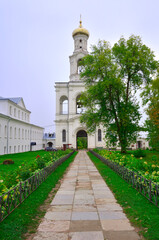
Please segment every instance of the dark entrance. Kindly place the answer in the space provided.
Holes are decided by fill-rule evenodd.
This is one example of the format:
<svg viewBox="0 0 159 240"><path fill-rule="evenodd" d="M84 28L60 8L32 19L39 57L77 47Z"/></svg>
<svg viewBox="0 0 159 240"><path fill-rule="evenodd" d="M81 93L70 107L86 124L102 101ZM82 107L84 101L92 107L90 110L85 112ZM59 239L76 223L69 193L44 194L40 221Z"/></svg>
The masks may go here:
<svg viewBox="0 0 159 240"><path fill-rule="evenodd" d="M51 142L49 142L47 143L49 147L52 147L53 145L53 143Z"/></svg>
<svg viewBox="0 0 159 240"><path fill-rule="evenodd" d="M139 149L140 148L141 150L142 146L142 141L137 141L137 145Z"/></svg>
<svg viewBox="0 0 159 240"><path fill-rule="evenodd" d="M81 130L77 132L77 149L87 149L87 135L86 131L82 130Z"/></svg>

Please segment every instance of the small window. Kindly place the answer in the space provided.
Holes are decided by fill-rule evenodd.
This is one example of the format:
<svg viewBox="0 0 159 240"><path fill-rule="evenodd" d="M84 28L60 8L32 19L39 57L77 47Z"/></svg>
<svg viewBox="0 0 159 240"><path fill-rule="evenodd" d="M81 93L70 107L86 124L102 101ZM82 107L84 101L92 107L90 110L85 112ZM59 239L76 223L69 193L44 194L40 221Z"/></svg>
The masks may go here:
<svg viewBox="0 0 159 240"><path fill-rule="evenodd" d="M79 47L82 48L82 46Z"/></svg>
<svg viewBox="0 0 159 240"><path fill-rule="evenodd" d="M10 115L12 115L12 107L10 105Z"/></svg>
<svg viewBox="0 0 159 240"><path fill-rule="evenodd" d="M17 134L16 128L15 126L14 133L14 137L16 140Z"/></svg>
<svg viewBox="0 0 159 240"><path fill-rule="evenodd" d="M66 142L66 130L62 130L62 142Z"/></svg>
<svg viewBox="0 0 159 240"><path fill-rule="evenodd" d="M7 137L7 126L5 124L5 137Z"/></svg>
<svg viewBox="0 0 159 240"><path fill-rule="evenodd" d="M10 139L12 139L12 127L10 127Z"/></svg>
<svg viewBox="0 0 159 240"><path fill-rule="evenodd" d="M80 39L80 44L82 41L82 39Z"/></svg>
<svg viewBox="0 0 159 240"><path fill-rule="evenodd" d="M98 141L102 141L102 136L101 129L98 129Z"/></svg>
<svg viewBox="0 0 159 240"><path fill-rule="evenodd" d="M20 129L19 127L18 133L18 137L20 140Z"/></svg>

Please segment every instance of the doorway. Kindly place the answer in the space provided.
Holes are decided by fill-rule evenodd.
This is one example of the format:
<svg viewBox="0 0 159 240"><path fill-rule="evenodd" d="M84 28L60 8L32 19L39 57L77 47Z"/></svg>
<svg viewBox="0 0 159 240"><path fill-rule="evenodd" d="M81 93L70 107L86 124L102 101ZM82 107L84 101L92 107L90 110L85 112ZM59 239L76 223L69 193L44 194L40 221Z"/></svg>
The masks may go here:
<svg viewBox="0 0 159 240"><path fill-rule="evenodd" d="M51 146L52 148L53 144L52 142L48 142L47 144L50 148Z"/></svg>
<svg viewBox="0 0 159 240"><path fill-rule="evenodd" d="M87 132L85 130L81 130L77 132L77 138L76 136L77 142L77 149L80 149L78 150L83 149L87 149Z"/></svg>

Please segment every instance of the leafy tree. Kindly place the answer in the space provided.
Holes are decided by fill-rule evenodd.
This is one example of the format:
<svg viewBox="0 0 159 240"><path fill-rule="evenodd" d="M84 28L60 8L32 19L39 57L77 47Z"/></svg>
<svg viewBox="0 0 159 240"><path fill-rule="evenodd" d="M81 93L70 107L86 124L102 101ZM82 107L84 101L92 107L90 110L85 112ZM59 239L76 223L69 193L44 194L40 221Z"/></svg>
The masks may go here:
<svg viewBox="0 0 159 240"><path fill-rule="evenodd" d="M148 118L145 123L146 127L147 127L149 143L151 147L159 151L159 68L158 70L158 74L154 81L145 88L147 89L143 92L142 96L144 97L144 104L146 104L148 105L147 110Z"/></svg>
<svg viewBox="0 0 159 240"><path fill-rule="evenodd" d="M121 147L121 152L126 152L126 148L131 142L135 140L139 129L139 118L140 120L139 105L135 96L136 92L142 85L150 83L152 80L152 76L156 70L158 62L154 60L154 54L149 48L142 43L140 37L132 35L127 41L122 37L112 48L108 42L104 41L99 41L97 45L92 45L92 52L83 58L81 62L82 69L81 76L86 86L86 91L82 94L81 99L82 103L86 109L85 113L83 113L80 119L81 123L85 123L89 132L94 132L97 126L101 124L106 128L106 139L109 144L115 145L118 141Z"/></svg>

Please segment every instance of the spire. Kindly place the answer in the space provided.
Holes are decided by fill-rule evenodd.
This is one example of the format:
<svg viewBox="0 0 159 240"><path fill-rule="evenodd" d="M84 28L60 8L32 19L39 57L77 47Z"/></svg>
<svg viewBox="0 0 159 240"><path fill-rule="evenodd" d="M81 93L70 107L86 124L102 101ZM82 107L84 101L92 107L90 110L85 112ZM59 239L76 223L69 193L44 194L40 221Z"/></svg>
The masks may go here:
<svg viewBox="0 0 159 240"><path fill-rule="evenodd" d="M80 22L78 23L80 23L79 27L82 28L82 24L81 15L80 13Z"/></svg>

